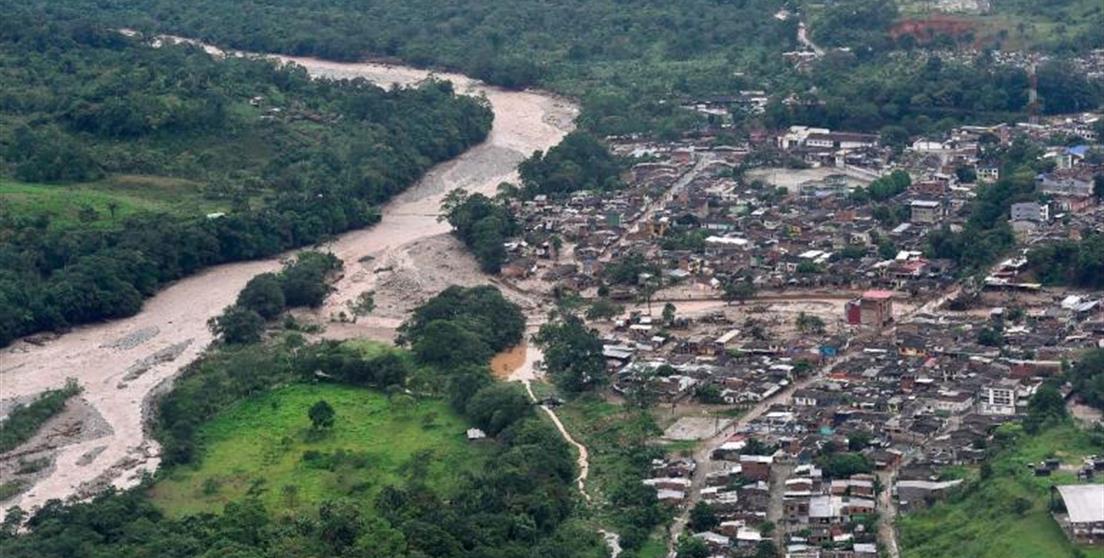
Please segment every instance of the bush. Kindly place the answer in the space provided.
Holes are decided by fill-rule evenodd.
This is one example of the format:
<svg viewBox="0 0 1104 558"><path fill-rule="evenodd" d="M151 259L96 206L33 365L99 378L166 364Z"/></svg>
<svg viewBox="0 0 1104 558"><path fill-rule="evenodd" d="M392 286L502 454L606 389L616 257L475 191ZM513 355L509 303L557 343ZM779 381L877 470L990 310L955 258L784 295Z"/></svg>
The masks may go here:
<svg viewBox="0 0 1104 558"><path fill-rule="evenodd" d="M466 406L466 414L474 424L483 430L489 435L494 436L506 429L531 412L532 404L523 388L518 383L492 383L482 388L471 397Z"/></svg>
<svg viewBox="0 0 1104 558"><path fill-rule="evenodd" d="M235 305L229 307L220 315L209 320L208 325L214 335L223 342L229 344L245 344L256 343L260 341L265 327L265 322L261 315L252 310Z"/></svg>
<svg viewBox="0 0 1104 558"><path fill-rule="evenodd" d="M286 301L281 280L275 273L265 273L256 276L247 283L237 298L237 306L252 310L267 320L271 320L284 311Z"/></svg>
<svg viewBox="0 0 1104 558"><path fill-rule="evenodd" d="M81 389L75 380L69 379L63 388L44 392L28 405L16 405L0 423L0 453L11 451L32 437L45 422L63 410L67 401L72 397L80 393Z"/></svg>

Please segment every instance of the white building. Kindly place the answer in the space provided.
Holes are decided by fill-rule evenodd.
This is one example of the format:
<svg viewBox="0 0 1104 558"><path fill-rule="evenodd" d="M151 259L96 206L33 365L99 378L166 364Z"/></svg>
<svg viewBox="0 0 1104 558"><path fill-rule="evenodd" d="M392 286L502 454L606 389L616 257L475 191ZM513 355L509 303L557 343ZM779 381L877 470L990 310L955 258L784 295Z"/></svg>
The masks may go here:
<svg viewBox="0 0 1104 558"><path fill-rule="evenodd" d="M983 387L978 395L978 413L984 415L995 415L1008 416L1016 414L1016 403L1017 399L1015 385L991 385Z"/></svg>

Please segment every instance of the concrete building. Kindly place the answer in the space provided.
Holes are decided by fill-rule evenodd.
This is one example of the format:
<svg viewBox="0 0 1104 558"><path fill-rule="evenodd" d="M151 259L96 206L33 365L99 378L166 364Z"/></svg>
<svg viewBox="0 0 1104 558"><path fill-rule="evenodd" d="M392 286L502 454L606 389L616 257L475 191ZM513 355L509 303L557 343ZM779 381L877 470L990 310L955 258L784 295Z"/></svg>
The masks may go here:
<svg viewBox="0 0 1104 558"><path fill-rule="evenodd" d="M962 483L961 479L939 482L924 480L902 480L897 482L894 487L894 492L897 498L902 512L911 511L925 507L936 500L942 498L946 491Z"/></svg>
<svg viewBox="0 0 1104 558"><path fill-rule="evenodd" d="M998 384L983 387L978 394L978 413L984 415L995 416L1008 416L1016 414L1016 389L1014 385Z"/></svg>
<svg viewBox="0 0 1104 558"><path fill-rule="evenodd" d="M998 166L994 165L978 165L976 171L977 176L979 180L983 180L989 182L994 182L998 180L1000 176L1000 171Z"/></svg>
<svg viewBox="0 0 1104 558"><path fill-rule="evenodd" d="M1033 202L1025 202L1021 203L1016 203L1011 205L1010 214L1011 221L1021 221L1044 222L1049 221L1049 206Z"/></svg>
<svg viewBox="0 0 1104 558"><path fill-rule="evenodd" d="M910 202L910 222L918 224L934 224L940 222L943 216L942 204L938 201L932 200L914 200Z"/></svg>
<svg viewBox="0 0 1104 558"><path fill-rule="evenodd" d="M1065 176L1052 173L1053 174L1042 174L1036 177L1036 183L1037 187L1042 193L1063 196L1069 196L1083 198L1091 197L1093 193L1093 180L1086 178L1071 176Z"/></svg>
<svg viewBox="0 0 1104 558"><path fill-rule="evenodd" d="M778 137L777 144L781 149L791 149L804 147L822 149L856 149L877 146L878 135L843 132L833 132L828 129L803 126L791 126L786 134Z"/></svg>
<svg viewBox="0 0 1104 558"><path fill-rule="evenodd" d="M770 469L773 462L773 456L755 455L749 455L745 454L740 456L740 464L742 468L742 474L747 479L755 481L767 481L770 477Z"/></svg>
<svg viewBox="0 0 1104 558"><path fill-rule="evenodd" d="M876 290L871 290L864 293L860 299L847 302L846 308L846 318L848 323L854 325L865 325L881 327L892 321L892 300L894 293L890 291Z"/></svg>

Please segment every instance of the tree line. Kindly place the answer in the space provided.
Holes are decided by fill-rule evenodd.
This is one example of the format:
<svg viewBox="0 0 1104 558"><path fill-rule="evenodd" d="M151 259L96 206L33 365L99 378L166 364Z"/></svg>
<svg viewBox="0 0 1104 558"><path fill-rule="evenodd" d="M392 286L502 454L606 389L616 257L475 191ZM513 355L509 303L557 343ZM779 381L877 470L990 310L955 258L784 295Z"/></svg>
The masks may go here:
<svg viewBox="0 0 1104 558"><path fill-rule="evenodd" d="M223 214L186 217L143 213L107 227L53 228L47 216L0 215L0 346L24 334L132 315L163 285L211 265L270 256L378 222L379 214L373 206L407 187L433 164L452 157L486 137L493 116L483 101L456 95L448 82L431 82L416 89L384 90L364 81L312 80L302 68L249 58L214 59L195 47L184 45L152 48L107 28L81 23L35 20L31 13L15 9L0 22L0 71L9 77L0 98L0 161L17 177L48 181L83 180L112 173L136 173L189 178L205 183L204 195L223 196L232 208ZM256 96L287 110L262 114L248 102ZM121 117L141 122L116 122Z"/></svg>
<svg viewBox="0 0 1104 558"><path fill-rule="evenodd" d="M333 289L328 282L329 276L343 268L343 262L331 253L309 251L298 254L295 259L287 263L281 272L260 274L251 279L239 294L235 304L228 307L220 315L210 319L208 325L217 338L228 344L242 344L260 341L267 320L273 320L289 308L302 307L318 308Z"/></svg>
<svg viewBox="0 0 1104 558"><path fill-rule="evenodd" d="M591 134L577 131L567 135L561 142L544 153L538 151L519 165L518 169L522 183L522 194L529 199L537 195L560 197L582 190L607 190L617 188L620 184L619 174L626 168L625 162L611 155L607 148Z"/></svg>
<svg viewBox="0 0 1104 558"><path fill-rule="evenodd" d="M1085 288L1098 289L1104 287L1104 235L1090 232L1083 239L1076 241L1069 240L1046 244L1032 248L1027 254L1029 266L1042 282L1049 285L1068 285Z"/></svg>
<svg viewBox="0 0 1104 558"><path fill-rule="evenodd" d="M447 195L442 207L445 218L454 229L454 233L471 251L474 257L478 260L483 271L489 273L498 273L508 257L504 244L509 237L519 234L521 228L502 199L492 199L480 193L469 194L463 190L454 190Z"/></svg>

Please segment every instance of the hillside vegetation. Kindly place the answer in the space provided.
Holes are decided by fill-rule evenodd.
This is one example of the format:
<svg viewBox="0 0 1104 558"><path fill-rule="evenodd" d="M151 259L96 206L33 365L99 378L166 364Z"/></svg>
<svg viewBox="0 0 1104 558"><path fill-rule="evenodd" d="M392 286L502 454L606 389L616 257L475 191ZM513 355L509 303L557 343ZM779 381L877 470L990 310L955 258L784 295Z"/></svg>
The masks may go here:
<svg viewBox="0 0 1104 558"><path fill-rule="evenodd" d="M1024 43L1006 33L939 34L923 43L893 30L906 17L896 3L877 0L781 3L769 0L659 2L655 0L476 1L438 0L390 1L339 0L291 0L277 4L255 0L178 2L151 0L106 5L88 0L36 1L31 5L56 18L79 18L91 13L146 31L175 33L256 52L279 52L341 60L381 57L419 66L450 68L508 88L537 85L581 98L580 128L602 135L644 133L671 139L719 121L680 107L687 100L732 95L743 90L765 90L772 99L765 118L734 108L732 134L740 139L756 128L799 124L872 131L897 125L914 135L942 131L962 122L998 122L1024 114L1029 79L1023 69L996 64L986 51ZM1044 63L1039 69L1042 110L1051 114L1092 109L1104 100L1104 90L1064 63ZM1031 8L1040 29L1066 30L1062 41L1032 42L1052 52L1081 53L1104 46L1104 11L1075 9L1079 24L1066 24L1060 9ZM801 20L809 24L812 37L829 52L804 70L787 61L782 53L800 49L796 33ZM931 49L981 49L975 60L943 60L930 56ZM1017 0L1015 7L997 3L999 17L1017 17L1027 4Z"/></svg>
<svg viewBox="0 0 1104 558"><path fill-rule="evenodd" d="M37 16L14 6L0 24L0 175L0 339L1 346L22 335L133 314L162 285L210 265L272 255L378 221L374 205L405 189L433 164L451 158L487 136L493 115L481 100L456 96L450 84L435 82L410 90L385 90L363 81L311 80L304 69L252 58L213 59L197 47L183 45L154 48L107 28L83 22L43 21Z"/></svg>
<svg viewBox="0 0 1104 558"><path fill-rule="evenodd" d="M1005 425L996 439L1005 446L990 463L946 501L923 511L903 516L899 521L903 558L942 558L948 556L979 558L1051 558L1083 556L1068 540L1049 512L1049 486L1077 483L1075 474L1069 470L1058 471L1049 477L1035 477L1028 465L1052 457L1059 458L1065 466L1079 467L1084 456L1104 452L1104 431L1083 432L1071 424L1062 424L1029 436L1019 426Z"/></svg>

